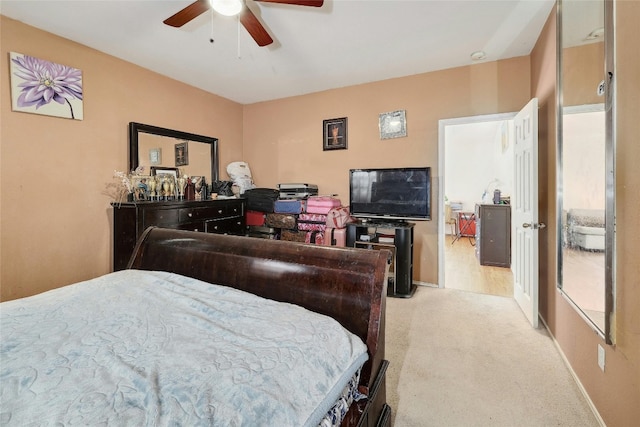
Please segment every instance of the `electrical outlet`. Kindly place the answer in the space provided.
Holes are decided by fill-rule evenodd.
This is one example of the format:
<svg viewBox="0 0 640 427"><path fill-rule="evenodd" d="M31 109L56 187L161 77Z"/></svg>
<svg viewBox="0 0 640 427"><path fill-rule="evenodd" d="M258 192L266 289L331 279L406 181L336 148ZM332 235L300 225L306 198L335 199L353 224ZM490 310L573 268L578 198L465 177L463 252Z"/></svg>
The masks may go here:
<svg viewBox="0 0 640 427"><path fill-rule="evenodd" d="M605 371L605 349L601 346L603 345L598 344L598 365L603 372Z"/></svg>

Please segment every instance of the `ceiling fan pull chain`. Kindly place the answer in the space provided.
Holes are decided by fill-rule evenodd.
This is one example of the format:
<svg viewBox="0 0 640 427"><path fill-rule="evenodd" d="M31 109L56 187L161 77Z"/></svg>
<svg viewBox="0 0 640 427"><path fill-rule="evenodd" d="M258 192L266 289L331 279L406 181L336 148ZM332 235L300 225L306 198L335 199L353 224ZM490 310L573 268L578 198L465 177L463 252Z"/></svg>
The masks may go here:
<svg viewBox="0 0 640 427"><path fill-rule="evenodd" d="M213 13L210 13L210 19L211 23L210 32L210 40L209 38L210 43L214 43L215 39L214 38L214 18Z"/></svg>
<svg viewBox="0 0 640 427"><path fill-rule="evenodd" d="M241 23L238 14L237 19L237 58L240 59L241 59L240 47L240 41L241 27Z"/></svg>

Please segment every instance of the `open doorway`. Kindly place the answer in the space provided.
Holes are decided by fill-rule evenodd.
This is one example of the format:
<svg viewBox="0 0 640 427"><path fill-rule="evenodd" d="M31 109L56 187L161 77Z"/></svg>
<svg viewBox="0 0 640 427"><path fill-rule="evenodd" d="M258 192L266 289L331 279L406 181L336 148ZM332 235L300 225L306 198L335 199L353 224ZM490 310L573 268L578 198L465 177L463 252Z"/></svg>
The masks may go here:
<svg viewBox="0 0 640 427"><path fill-rule="evenodd" d="M476 204L493 204L495 196L503 203L508 204L514 182L513 131L513 114L498 114L494 115L440 120L439 163L441 175L439 203L442 220L439 229L439 286L472 292L513 297L513 276L510 264L506 266L480 265L476 243Z"/></svg>

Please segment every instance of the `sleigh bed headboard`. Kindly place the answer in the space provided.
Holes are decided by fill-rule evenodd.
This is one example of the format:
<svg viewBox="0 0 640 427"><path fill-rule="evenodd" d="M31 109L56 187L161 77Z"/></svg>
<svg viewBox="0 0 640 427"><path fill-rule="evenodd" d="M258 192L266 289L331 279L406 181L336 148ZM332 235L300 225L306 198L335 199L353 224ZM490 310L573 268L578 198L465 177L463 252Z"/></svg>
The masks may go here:
<svg viewBox="0 0 640 427"><path fill-rule="evenodd" d="M140 237L127 267L131 269L168 271L208 282L240 289L269 299L292 303L334 318L346 328L361 338L368 348L370 358L361 371L360 387L362 392L367 393L384 358L384 332L385 300L389 252L384 250L380 251L308 245L298 243L238 236L222 235L151 227Z"/></svg>

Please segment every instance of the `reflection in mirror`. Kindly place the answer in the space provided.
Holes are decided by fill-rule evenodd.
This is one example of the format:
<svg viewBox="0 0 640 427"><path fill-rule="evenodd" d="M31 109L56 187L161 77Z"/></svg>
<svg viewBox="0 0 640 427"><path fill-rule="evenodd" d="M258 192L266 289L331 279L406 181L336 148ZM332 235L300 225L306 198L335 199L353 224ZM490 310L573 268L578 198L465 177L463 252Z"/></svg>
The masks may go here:
<svg viewBox="0 0 640 427"><path fill-rule="evenodd" d="M143 133L139 133L138 140L138 162L139 166L143 166L145 171L150 171L150 166L159 167L178 167L182 175L195 176L206 176L206 183L211 183L211 148L210 144L201 142L184 140L152 134ZM177 152L176 145L186 144L185 154ZM184 161L176 161L179 157Z"/></svg>
<svg viewBox="0 0 640 427"><path fill-rule="evenodd" d="M215 138L132 122L129 126L130 156L130 170L134 170L140 166L144 166L145 174L149 173L151 167L160 167L179 168L180 175L197 176L204 176L208 185L218 179L217 139Z"/></svg>
<svg viewBox="0 0 640 427"><path fill-rule="evenodd" d="M589 111L588 106L581 106L573 111L565 109L563 113L563 141L562 145L563 161L562 179L563 183L563 225L564 237L562 247L563 257L562 290L595 324L600 330L604 330L605 264L604 252L605 248L605 136L604 107L595 105L596 111Z"/></svg>
<svg viewBox="0 0 640 427"><path fill-rule="evenodd" d="M608 317L610 307L606 296L611 294L611 283L607 283L607 270L612 259L606 253L612 250L611 245L613 230L606 220L608 207L607 198L609 183L607 179L607 149L611 142L607 137L606 91L605 72L605 1L559 0L558 45L558 219L560 225L558 233L558 285L562 292L597 331L608 339L609 326Z"/></svg>

